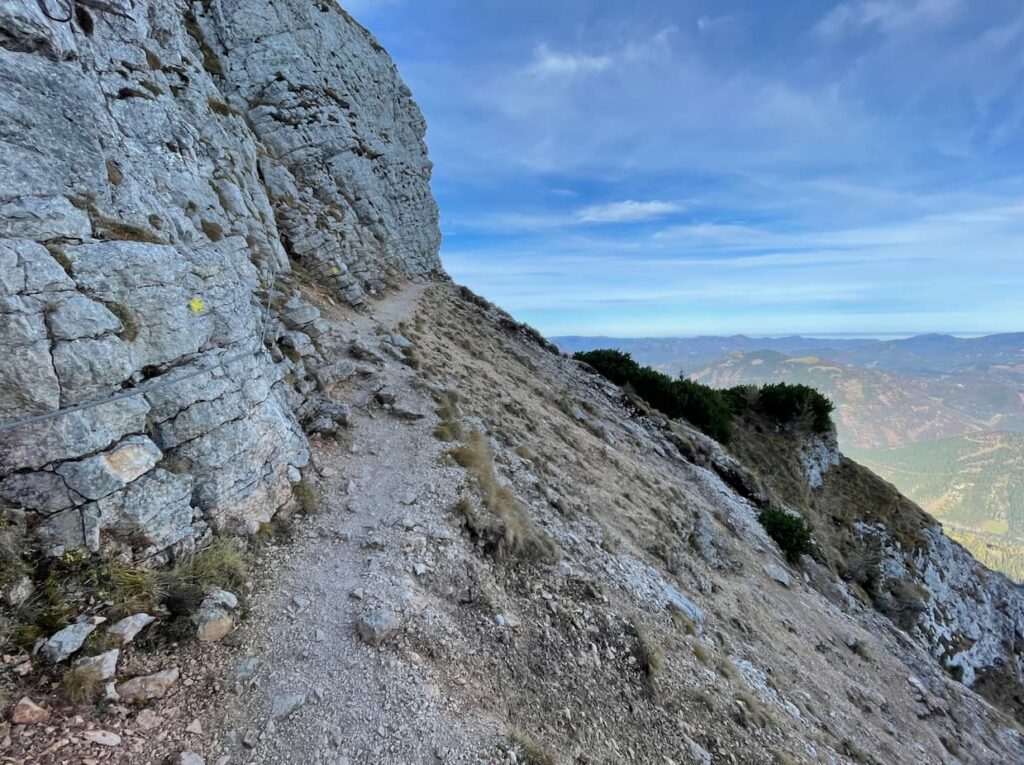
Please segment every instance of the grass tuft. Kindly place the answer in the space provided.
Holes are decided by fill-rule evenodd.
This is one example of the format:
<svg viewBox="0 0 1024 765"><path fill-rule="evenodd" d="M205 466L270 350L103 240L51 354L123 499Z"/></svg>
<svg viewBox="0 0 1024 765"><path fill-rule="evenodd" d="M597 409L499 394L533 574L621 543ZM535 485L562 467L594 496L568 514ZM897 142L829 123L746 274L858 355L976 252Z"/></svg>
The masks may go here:
<svg viewBox="0 0 1024 765"><path fill-rule="evenodd" d="M437 413L441 422L435 427L434 436L440 440L449 442L461 439L463 434L459 420L460 416L458 405L458 393L453 390L443 390L437 396L438 406Z"/></svg>
<svg viewBox="0 0 1024 765"><path fill-rule="evenodd" d="M523 505L510 490L498 481L488 440L479 430L473 428L464 444L450 452L452 458L472 476L479 489L483 506L490 511L499 523L499 527L489 531L485 524L478 524L475 530L497 532L485 534L491 537L488 544L499 554L509 553L526 557L534 556L544 559L553 558L556 548L548 536L534 527Z"/></svg>
<svg viewBox="0 0 1024 765"><path fill-rule="evenodd" d="M293 488L293 495L299 505L301 512L306 515L313 515L318 511L320 502L319 492L316 486L306 479L301 479Z"/></svg>
<svg viewBox="0 0 1024 765"><path fill-rule="evenodd" d="M77 704L88 703L96 699L102 687L102 682L98 670L94 667L73 667L63 675L63 691L71 701Z"/></svg>
<svg viewBox="0 0 1024 765"><path fill-rule="evenodd" d="M552 753L541 743L531 736L520 730L515 730L509 733L509 740L519 748L521 754L520 761L526 765L555 765L556 761Z"/></svg>

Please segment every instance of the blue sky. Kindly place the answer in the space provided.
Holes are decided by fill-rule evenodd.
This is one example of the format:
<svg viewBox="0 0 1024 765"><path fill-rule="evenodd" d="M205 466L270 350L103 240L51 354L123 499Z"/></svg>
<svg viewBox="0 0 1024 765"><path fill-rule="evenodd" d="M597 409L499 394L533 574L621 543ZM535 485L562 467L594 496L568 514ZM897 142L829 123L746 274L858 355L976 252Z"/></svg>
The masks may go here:
<svg viewBox="0 0 1024 765"><path fill-rule="evenodd" d="M674 334L995 331L1024 330L1024 6L1017 0L872 0L826 1L551 0L358 0L341 4L375 33L394 58L428 119L435 192L442 211L443 259L451 275L548 334L670 335Z"/></svg>

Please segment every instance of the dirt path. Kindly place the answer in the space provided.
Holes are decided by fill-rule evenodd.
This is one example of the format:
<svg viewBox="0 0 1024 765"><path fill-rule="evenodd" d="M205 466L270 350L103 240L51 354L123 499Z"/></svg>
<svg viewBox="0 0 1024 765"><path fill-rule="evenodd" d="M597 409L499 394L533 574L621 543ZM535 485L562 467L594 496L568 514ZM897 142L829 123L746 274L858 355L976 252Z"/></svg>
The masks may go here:
<svg viewBox="0 0 1024 765"><path fill-rule="evenodd" d="M243 679L225 711L218 738L233 744L231 762L430 763L482 762L494 746L467 728L468 722L414 665L389 649L387 636L379 648L359 638L357 620L379 621L380 633L404 629L423 607L419 581L430 576L431 558L454 539L448 516L461 480L437 464L444 446L431 434L436 424L433 401L410 366L390 360L371 376L356 380L345 397L353 408L349 430L340 442L322 441L315 450L321 476L321 512L284 551L287 558L272 592L258 600L243 637L248 658L240 664L242 677L255 665L251 677ZM423 287L412 286L375 305L373 317L357 316L348 328L348 338L374 350L387 346L387 331L412 318Z"/></svg>

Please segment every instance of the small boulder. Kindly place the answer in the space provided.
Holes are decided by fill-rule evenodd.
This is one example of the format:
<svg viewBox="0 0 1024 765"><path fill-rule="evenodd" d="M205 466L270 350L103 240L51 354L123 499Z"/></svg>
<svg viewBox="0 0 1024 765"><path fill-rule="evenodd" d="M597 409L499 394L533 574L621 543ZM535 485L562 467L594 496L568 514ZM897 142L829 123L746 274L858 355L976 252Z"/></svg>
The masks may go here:
<svg viewBox="0 0 1024 765"><path fill-rule="evenodd" d="M24 696L17 702L12 711L10 718L12 723L22 725L39 724L47 721L50 716L50 712L33 702L28 696Z"/></svg>
<svg viewBox="0 0 1024 765"><path fill-rule="evenodd" d="M98 680L108 680L114 677L120 652L120 649L113 649L94 656L82 658L74 662L73 666L77 669L81 669L90 672L94 672Z"/></svg>
<svg viewBox="0 0 1024 765"><path fill-rule="evenodd" d="M109 731L101 730L94 730L90 731L86 731L82 734L84 739L89 742L108 747L115 747L121 745L121 737L117 734Z"/></svg>
<svg viewBox="0 0 1024 765"><path fill-rule="evenodd" d="M135 723L139 730L145 731L149 731L157 729L165 723L165 719L150 709L144 709L137 715Z"/></svg>
<svg viewBox="0 0 1024 765"><path fill-rule="evenodd" d="M359 636L364 642L373 646L379 646L384 642L397 633L400 625L398 620L394 613L386 609L380 609L358 619L356 625Z"/></svg>
<svg viewBox="0 0 1024 765"><path fill-rule="evenodd" d="M251 657L247 657L239 662L229 676L237 691L243 687L252 685L255 679L255 674L260 664L259 658Z"/></svg>
<svg viewBox="0 0 1024 765"><path fill-rule="evenodd" d="M180 753L174 761L174 765L205 765L205 761L203 757L195 752L186 751Z"/></svg>
<svg viewBox="0 0 1024 765"><path fill-rule="evenodd" d="M95 630L95 625L86 622L73 624L57 632L44 643L40 649L40 653L50 662L57 663L63 661L79 650L88 636Z"/></svg>
<svg viewBox="0 0 1024 765"><path fill-rule="evenodd" d="M306 703L307 698L305 694L283 694L275 697L272 702L271 711L271 716L272 720L279 720L288 717Z"/></svg>
<svg viewBox="0 0 1024 765"><path fill-rule="evenodd" d="M789 574L782 568L775 564L764 564L763 569L764 573L771 579L786 587L790 587L791 580Z"/></svg>
<svg viewBox="0 0 1024 765"><path fill-rule="evenodd" d="M178 668L173 668L148 675L134 678L123 683L117 687L117 693L123 701L130 702L145 701L163 697L177 681L180 675Z"/></svg>
<svg viewBox="0 0 1024 765"><path fill-rule="evenodd" d="M108 634L112 636L119 641L122 646L129 644L138 634L143 629L150 624L155 621L155 617L149 615L145 613L139 613L123 618L107 629Z"/></svg>
<svg viewBox="0 0 1024 765"><path fill-rule="evenodd" d="M0 595L5 605L11 608L18 608L30 597L34 589L34 585L30 577L23 575L15 579L4 587Z"/></svg>
<svg viewBox="0 0 1024 765"><path fill-rule="evenodd" d="M399 419L408 420L418 420L422 419L426 416L423 412L412 410L402 406L393 406L390 410L391 415Z"/></svg>
<svg viewBox="0 0 1024 765"><path fill-rule="evenodd" d="M197 628L197 636L200 641L207 642L217 642L231 632L234 626L233 613L238 608L238 602L235 595L225 590L215 589L203 600L198 611L193 615L192 619Z"/></svg>

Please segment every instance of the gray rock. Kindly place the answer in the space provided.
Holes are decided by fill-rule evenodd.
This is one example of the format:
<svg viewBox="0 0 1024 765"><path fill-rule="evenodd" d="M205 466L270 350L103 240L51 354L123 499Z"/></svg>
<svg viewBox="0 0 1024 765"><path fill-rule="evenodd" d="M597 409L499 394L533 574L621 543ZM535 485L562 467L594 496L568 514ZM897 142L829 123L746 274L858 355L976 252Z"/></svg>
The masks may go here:
<svg viewBox="0 0 1024 765"><path fill-rule="evenodd" d="M162 457L162 451L146 436L133 436L125 439L112 449L77 462L65 462L56 470L64 479L68 487L87 499L96 500L120 490L153 468Z"/></svg>
<svg viewBox="0 0 1024 765"><path fill-rule="evenodd" d="M307 700L306 694L283 694L274 697L271 704L271 710L270 715L272 720L280 720L288 717L304 705Z"/></svg>
<svg viewBox="0 0 1024 765"><path fill-rule="evenodd" d="M74 293L46 313L46 322L51 337L58 340L73 340L90 337L96 337L106 334L121 331L124 325L107 307L79 293Z"/></svg>
<svg viewBox="0 0 1024 765"><path fill-rule="evenodd" d="M374 363L380 365L384 364L385 360L378 350L375 350L365 343L357 340L352 342L350 346L350 353L357 359Z"/></svg>
<svg viewBox="0 0 1024 765"><path fill-rule="evenodd" d="M175 761L175 765L205 765L205 759L197 753L189 751L184 751L177 755Z"/></svg>
<svg viewBox="0 0 1024 765"><path fill-rule="evenodd" d="M693 763L696 765L711 765L712 761L711 754L703 747L685 735L684 740Z"/></svg>
<svg viewBox="0 0 1024 765"><path fill-rule="evenodd" d="M390 410L391 415L400 419L409 420L413 421L422 419L426 416L425 413L418 411L409 409L403 406L393 406Z"/></svg>
<svg viewBox="0 0 1024 765"><path fill-rule="evenodd" d="M82 733L82 738L89 742L107 747L116 747L120 745L122 740L120 735L107 730L88 730Z"/></svg>
<svg viewBox="0 0 1024 765"><path fill-rule="evenodd" d="M247 657L239 662L232 671L230 675L231 683L238 688L253 684L256 672L260 665L259 659L252 657Z"/></svg>
<svg viewBox="0 0 1024 765"><path fill-rule="evenodd" d="M123 701L129 702L147 701L165 696L181 676L177 667L147 675L131 679L117 686L117 693Z"/></svg>
<svg viewBox="0 0 1024 765"><path fill-rule="evenodd" d="M131 643L141 630L155 621L155 617L149 615L144 613L139 613L123 618L106 629L108 634L119 641L122 646Z"/></svg>
<svg viewBox="0 0 1024 765"><path fill-rule="evenodd" d="M791 581L789 573L781 567L775 564L770 563L763 566L764 573L771 579L786 587L790 587Z"/></svg>
<svg viewBox="0 0 1024 765"><path fill-rule="evenodd" d="M114 677L116 673L116 668L120 653L120 649L112 649L94 656L86 657L76 660L73 665L76 668L95 673L97 679L105 681Z"/></svg>
<svg viewBox="0 0 1024 765"><path fill-rule="evenodd" d="M310 304L292 297L284 306L284 311L280 317L282 322L291 329L299 329L307 325L320 318L320 312L317 308Z"/></svg>
<svg viewBox="0 0 1024 765"><path fill-rule="evenodd" d="M95 625L86 622L69 625L51 636L42 646L39 651L50 663L58 663L68 658L81 648L85 640L95 629Z"/></svg>
<svg viewBox="0 0 1024 765"><path fill-rule="evenodd" d="M233 593L220 589L215 589L205 597L196 613L192 617L193 622L196 626L198 640L205 642L216 642L222 639L231 632L234 626L233 612L238 608L238 602L236 597Z"/></svg>
<svg viewBox="0 0 1024 765"><path fill-rule="evenodd" d="M82 239L91 237L92 231L88 216L82 211L73 206L65 196L34 197L30 196L19 196L10 201L0 205L0 236L19 238L23 237L42 241L59 238L75 238Z"/></svg>
<svg viewBox="0 0 1024 765"><path fill-rule="evenodd" d="M5 585L0 593L4 604L11 608L18 608L29 598L34 590L34 585L32 581L28 576L22 575Z"/></svg>
<svg viewBox="0 0 1024 765"><path fill-rule="evenodd" d="M667 607L677 610L696 624L702 624L705 618L701 609L684 596L676 589L670 585L666 585L664 592L664 596Z"/></svg>
<svg viewBox="0 0 1024 765"><path fill-rule="evenodd" d="M389 639L397 633L400 627L399 620L392 611L385 609L379 609L359 618L356 623L357 632L362 641L376 647Z"/></svg>
<svg viewBox="0 0 1024 765"><path fill-rule="evenodd" d="M135 544L160 550L188 536L191 530L194 511L192 507L193 479L188 475L179 475L157 468L131 483L123 490L82 507L87 548L95 552L100 549L101 533L106 531L118 537L133 539Z"/></svg>
<svg viewBox="0 0 1024 765"><path fill-rule="evenodd" d="M301 394L282 381L295 365L261 352L203 372L228 357L286 343L306 358L317 353L310 339L329 329L312 304L290 295L288 245L323 291L356 307L383 290L395 275L439 274L437 208L431 195L424 120L388 55L349 15L296 0L281 0L269 14L236 0L196 8L194 26L152 0L134 0L130 17L97 24L96 34L86 36L73 24L50 23L29 0L0 2L0 107L6 124L19 126L17 140L0 141L0 395L0 422L51 411L144 383L178 381L147 393L0 434L0 497L28 508L39 541L50 552L74 548L152 556L178 544L186 547L209 530L254 528L289 498L288 466L305 467L310 453L295 413L308 418L309 368L295 368ZM97 454L145 432L175 470L169 476L150 464L134 478L107 472ZM346 411L322 413L324 429L344 427ZM263 305L268 286L274 299L272 320L263 334ZM364 374L368 365L339 365L338 374ZM198 52L194 34L201 34L210 49ZM214 59L220 64L216 75L205 68ZM85 493L67 489L66 477Z"/></svg>
<svg viewBox="0 0 1024 765"><path fill-rule="evenodd" d="M0 482L0 496L12 504L47 515L66 509L83 502L84 498L70 491L65 480L58 474L48 471L36 471L24 473L16 473L8 476Z"/></svg>

